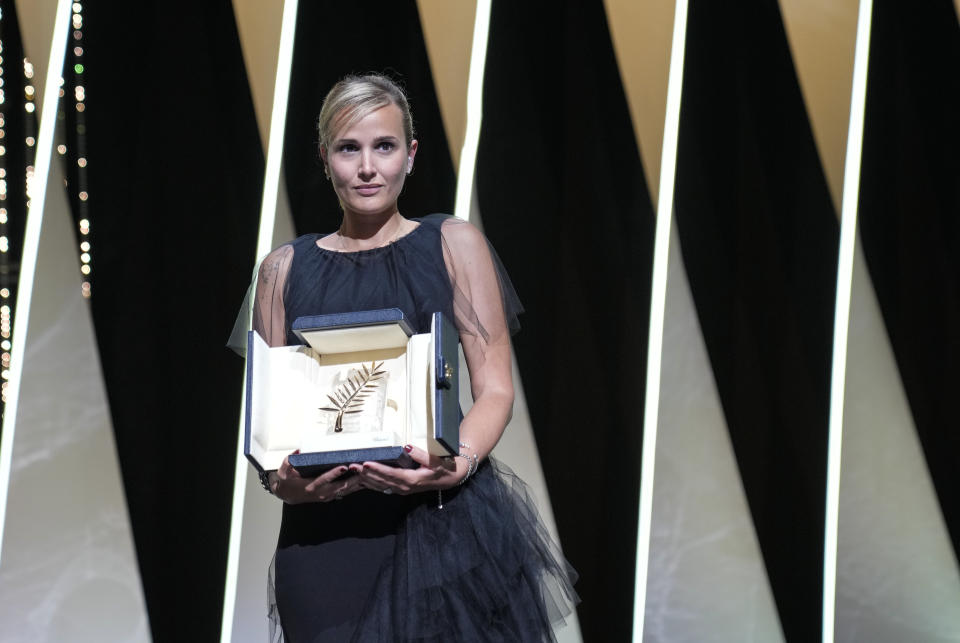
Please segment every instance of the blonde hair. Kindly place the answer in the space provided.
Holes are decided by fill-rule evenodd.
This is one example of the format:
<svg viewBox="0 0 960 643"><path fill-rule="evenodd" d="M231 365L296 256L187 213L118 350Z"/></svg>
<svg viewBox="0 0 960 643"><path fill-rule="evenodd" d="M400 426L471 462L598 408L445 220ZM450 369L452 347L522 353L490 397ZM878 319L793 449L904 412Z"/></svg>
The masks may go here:
<svg viewBox="0 0 960 643"><path fill-rule="evenodd" d="M337 82L328 93L324 100L317 124L318 132L318 144L320 149L328 149L330 141L338 131L348 128L376 110L392 103L401 109L406 146L410 146L414 137L413 121L408 101L402 89L392 80L384 75L372 73L363 75L350 75Z"/></svg>

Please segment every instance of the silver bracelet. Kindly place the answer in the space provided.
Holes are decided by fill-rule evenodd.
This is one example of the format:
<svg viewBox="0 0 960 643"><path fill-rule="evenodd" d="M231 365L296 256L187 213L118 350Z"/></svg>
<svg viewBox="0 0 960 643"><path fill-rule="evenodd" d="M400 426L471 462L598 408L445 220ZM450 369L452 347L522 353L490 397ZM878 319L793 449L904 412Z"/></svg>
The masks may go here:
<svg viewBox="0 0 960 643"><path fill-rule="evenodd" d="M474 452L473 459L473 469L469 472L469 476L475 474L479 467L479 455L475 453Z"/></svg>
<svg viewBox="0 0 960 643"><path fill-rule="evenodd" d="M271 487L269 477L269 473L266 471L259 471L259 480L264 490L271 494L271 495L275 495Z"/></svg>
<svg viewBox="0 0 960 643"><path fill-rule="evenodd" d="M461 452L456 455L465 459L468 463L468 470L465 476L458 482L458 486L464 484L469 477L474 474L479 466L479 457L475 452L472 456Z"/></svg>
<svg viewBox="0 0 960 643"><path fill-rule="evenodd" d="M470 476L474 474L479 467L479 456L475 453L473 454L472 459L461 451L458 456L466 458L468 461L468 471L464 478L459 481L457 485L462 485ZM460 449L472 449L469 443L459 442Z"/></svg>

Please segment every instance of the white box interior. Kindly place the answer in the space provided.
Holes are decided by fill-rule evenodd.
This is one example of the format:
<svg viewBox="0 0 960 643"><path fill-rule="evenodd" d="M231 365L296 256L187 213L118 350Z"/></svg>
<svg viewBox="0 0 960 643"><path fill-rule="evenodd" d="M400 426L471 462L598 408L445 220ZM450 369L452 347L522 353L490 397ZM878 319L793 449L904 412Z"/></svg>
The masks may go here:
<svg viewBox="0 0 960 643"><path fill-rule="evenodd" d="M311 346L270 347L253 331L252 354L252 384L247 403L250 407L250 453L265 470L278 469L284 457L299 448L302 453L413 445L438 455L447 455L445 449L434 440L434 344L432 334L421 334L408 337L396 324L316 331L302 334ZM374 366L386 372L370 390L360 413L342 415L342 431L335 431L337 412L321 409L335 407L330 397L340 387L341 398L356 388L341 388L348 377L363 381L362 368Z"/></svg>

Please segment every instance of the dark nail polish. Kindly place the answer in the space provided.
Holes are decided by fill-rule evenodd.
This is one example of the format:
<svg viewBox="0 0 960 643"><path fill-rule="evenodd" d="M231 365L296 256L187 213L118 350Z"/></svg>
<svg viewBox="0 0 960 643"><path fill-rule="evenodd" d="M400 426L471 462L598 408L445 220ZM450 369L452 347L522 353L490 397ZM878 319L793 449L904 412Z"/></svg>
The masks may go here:
<svg viewBox="0 0 960 643"><path fill-rule="evenodd" d="M408 453L412 452L413 446L408 444L404 446L404 450L407 454Z"/></svg>

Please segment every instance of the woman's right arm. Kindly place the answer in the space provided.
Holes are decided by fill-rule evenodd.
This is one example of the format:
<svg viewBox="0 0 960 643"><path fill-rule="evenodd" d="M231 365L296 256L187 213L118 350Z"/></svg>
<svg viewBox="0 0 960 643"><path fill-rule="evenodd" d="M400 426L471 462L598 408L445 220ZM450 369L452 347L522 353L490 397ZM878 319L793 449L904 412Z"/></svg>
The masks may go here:
<svg viewBox="0 0 960 643"><path fill-rule="evenodd" d="M259 267L254 299L252 327L264 340L271 347L286 345L286 331L284 301L284 292L294 252L292 245L284 245L274 250L264 258Z"/></svg>

